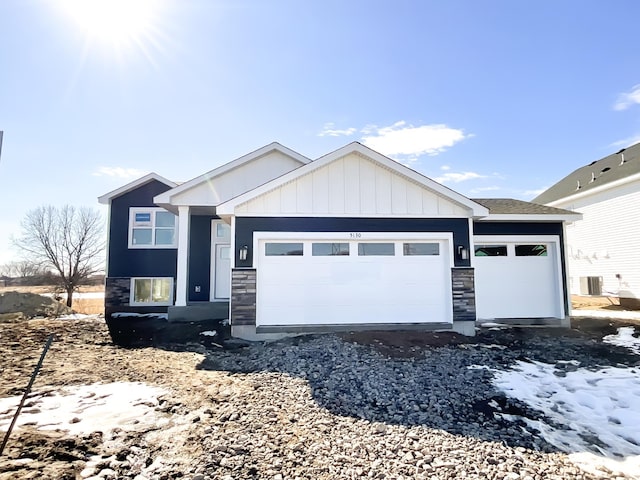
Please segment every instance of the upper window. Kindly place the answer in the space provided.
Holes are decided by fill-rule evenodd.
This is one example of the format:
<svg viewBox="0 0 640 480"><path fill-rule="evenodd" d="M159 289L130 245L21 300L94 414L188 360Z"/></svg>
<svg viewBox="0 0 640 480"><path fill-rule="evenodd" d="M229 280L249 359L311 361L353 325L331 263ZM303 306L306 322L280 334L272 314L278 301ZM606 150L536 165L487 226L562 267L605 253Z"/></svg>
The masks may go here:
<svg viewBox="0 0 640 480"><path fill-rule="evenodd" d="M516 256L547 256L547 245L541 244L535 245L515 245L515 252Z"/></svg>
<svg viewBox="0 0 640 480"><path fill-rule="evenodd" d="M507 256L507 245L475 245L475 256L479 257L488 256Z"/></svg>
<svg viewBox="0 0 640 480"><path fill-rule="evenodd" d="M403 243L403 254L406 256L416 256L439 255L439 243Z"/></svg>
<svg viewBox="0 0 640 480"><path fill-rule="evenodd" d="M312 243L312 256L349 256L349 243Z"/></svg>
<svg viewBox="0 0 640 480"><path fill-rule="evenodd" d="M161 208L130 208L129 235L129 248L174 248L177 246L176 225L176 216L173 214Z"/></svg>
<svg viewBox="0 0 640 480"><path fill-rule="evenodd" d="M303 243L274 243L265 243L265 256L303 256Z"/></svg>
<svg viewBox="0 0 640 480"><path fill-rule="evenodd" d="M394 243L358 243L358 256L395 256L395 247Z"/></svg>

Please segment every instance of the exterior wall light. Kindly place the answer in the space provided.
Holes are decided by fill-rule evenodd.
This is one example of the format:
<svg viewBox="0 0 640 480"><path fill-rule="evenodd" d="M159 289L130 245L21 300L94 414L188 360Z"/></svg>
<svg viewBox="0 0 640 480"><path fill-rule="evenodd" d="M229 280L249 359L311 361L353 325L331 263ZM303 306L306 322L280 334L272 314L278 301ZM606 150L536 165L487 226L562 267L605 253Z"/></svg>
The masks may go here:
<svg viewBox="0 0 640 480"><path fill-rule="evenodd" d="M248 251L248 247L246 244L239 249L239 260L244 261L247 259Z"/></svg>
<svg viewBox="0 0 640 480"><path fill-rule="evenodd" d="M462 245L458 245L457 250L458 256L459 256L461 260L468 260L469 256L469 251L466 247Z"/></svg>

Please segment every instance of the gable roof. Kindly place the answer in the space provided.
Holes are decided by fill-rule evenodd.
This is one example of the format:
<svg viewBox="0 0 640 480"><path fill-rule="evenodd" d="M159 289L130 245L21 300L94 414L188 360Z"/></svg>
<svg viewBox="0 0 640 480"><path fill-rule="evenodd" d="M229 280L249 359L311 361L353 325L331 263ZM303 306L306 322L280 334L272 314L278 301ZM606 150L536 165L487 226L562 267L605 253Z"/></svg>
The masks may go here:
<svg viewBox="0 0 640 480"><path fill-rule="evenodd" d="M483 199L473 199L473 200L489 209L489 216L482 220L515 220L519 218L523 220L572 221L579 220L583 215L569 210L552 207L531 202L507 198L487 198Z"/></svg>
<svg viewBox="0 0 640 480"><path fill-rule="evenodd" d="M111 200L124 194L140 187L155 180L173 188L177 186L177 184L153 172L148 174L121 187L97 198L100 204L109 204Z"/></svg>
<svg viewBox="0 0 640 480"><path fill-rule="evenodd" d="M438 194L470 210L473 216L480 217L488 214L488 210L483 206L431 179L369 148L358 142L352 142L316 160L249 191L220 204L217 208L218 215L233 215L236 207L253 199L323 167L351 153L357 153L404 177L408 178L417 184Z"/></svg>
<svg viewBox="0 0 640 480"><path fill-rule="evenodd" d="M254 151L240 157L230 162L224 164L210 171L181 184L178 186L154 197L155 204L170 204L173 196L188 190L196 186L209 181L214 178L275 151L279 152L297 161L302 165L308 164L312 160L284 146L277 142L273 142Z"/></svg>
<svg viewBox="0 0 640 480"><path fill-rule="evenodd" d="M601 159L579 168L565 177L533 200L535 203L550 204L577 195L582 195L604 189L612 188L621 183L626 183L640 177L640 143L609 155Z"/></svg>

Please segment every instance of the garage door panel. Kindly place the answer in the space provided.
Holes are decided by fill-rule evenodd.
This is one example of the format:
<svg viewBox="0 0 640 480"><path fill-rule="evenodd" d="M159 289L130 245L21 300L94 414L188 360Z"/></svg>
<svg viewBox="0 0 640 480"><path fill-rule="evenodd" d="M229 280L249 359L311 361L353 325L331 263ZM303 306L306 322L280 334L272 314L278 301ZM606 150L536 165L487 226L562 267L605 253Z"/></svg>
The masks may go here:
<svg viewBox="0 0 640 480"><path fill-rule="evenodd" d="M258 260L257 273L257 325L324 325L331 324L450 322L452 317L450 269L447 253L447 243L443 241L440 250L441 255L404 256L401 242L396 241L395 256L358 255L357 242L349 242L351 255L325 256L312 256L311 241L306 241L303 256L282 257L261 255Z"/></svg>
<svg viewBox="0 0 640 480"><path fill-rule="evenodd" d="M507 250L500 250L500 256L474 256L477 315L479 319L508 318L541 318L562 316L562 299L559 292L560 273L558 269L556 242L540 242L547 246L546 256L515 256L516 246L524 242L502 241L493 239L491 247L495 250L497 245L505 245ZM479 237L475 237L476 249L481 248L483 242L490 243ZM481 254L486 254L486 250Z"/></svg>

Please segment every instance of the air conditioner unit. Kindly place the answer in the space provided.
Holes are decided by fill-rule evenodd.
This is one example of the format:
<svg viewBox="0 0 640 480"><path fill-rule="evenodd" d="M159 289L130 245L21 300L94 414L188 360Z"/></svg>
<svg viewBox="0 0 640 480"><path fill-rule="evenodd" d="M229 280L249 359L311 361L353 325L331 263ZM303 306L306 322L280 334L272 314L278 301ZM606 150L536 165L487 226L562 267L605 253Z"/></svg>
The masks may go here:
<svg viewBox="0 0 640 480"><path fill-rule="evenodd" d="M586 277L580 277L580 295L602 295L602 277L596 276L588 276Z"/></svg>

